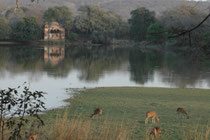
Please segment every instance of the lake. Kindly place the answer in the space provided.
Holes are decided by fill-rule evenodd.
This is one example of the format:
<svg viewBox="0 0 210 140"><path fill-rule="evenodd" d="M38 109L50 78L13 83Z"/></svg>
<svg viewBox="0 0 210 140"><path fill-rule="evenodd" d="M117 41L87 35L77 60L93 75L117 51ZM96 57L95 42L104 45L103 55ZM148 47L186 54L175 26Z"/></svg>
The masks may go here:
<svg viewBox="0 0 210 140"><path fill-rule="evenodd" d="M193 60L189 58L180 56L174 53L168 52L146 51L142 52L139 48L132 48L96 47L64 46L60 45L34 46L1 45L0 48L0 89L4 89L8 87L16 87L25 83L26 81L31 90L39 90L47 92L46 99L46 108L51 109L65 105L64 99L71 97L73 95L65 88L90 88L99 87L124 86L160 87L175 88L201 88L210 89L210 65L207 63L195 64Z"/></svg>

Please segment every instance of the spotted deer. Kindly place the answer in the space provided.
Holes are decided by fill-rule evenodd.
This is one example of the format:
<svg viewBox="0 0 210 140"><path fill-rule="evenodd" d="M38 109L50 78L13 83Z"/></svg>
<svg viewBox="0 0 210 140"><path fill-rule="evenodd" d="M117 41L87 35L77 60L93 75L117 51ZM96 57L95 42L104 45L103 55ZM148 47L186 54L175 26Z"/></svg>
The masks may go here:
<svg viewBox="0 0 210 140"><path fill-rule="evenodd" d="M29 137L29 140L37 140L37 134L31 133Z"/></svg>
<svg viewBox="0 0 210 140"><path fill-rule="evenodd" d="M101 108L97 108L93 111L95 112L89 117L94 118L94 116L98 114L98 115L102 115L102 109Z"/></svg>
<svg viewBox="0 0 210 140"><path fill-rule="evenodd" d="M151 137L156 139L154 140L157 140L158 137L161 133L161 128L159 127L154 127L150 133L149 137L151 138Z"/></svg>
<svg viewBox="0 0 210 140"><path fill-rule="evenodd" d="M146 114L145 124L149 123L148 122L148 119L151 118L152 118L152 123L155 123L155 118L159 123L159 118L156 113L157 112L152 111L148 111Z"/></svg>
<svg viewBox="0 0 210 140"><path fill-rule="evenodd" d="M189 119L189 116L187 112L184 108L177 108L177 114L181 114L179 113L186 115L187 119Z"/></svg>

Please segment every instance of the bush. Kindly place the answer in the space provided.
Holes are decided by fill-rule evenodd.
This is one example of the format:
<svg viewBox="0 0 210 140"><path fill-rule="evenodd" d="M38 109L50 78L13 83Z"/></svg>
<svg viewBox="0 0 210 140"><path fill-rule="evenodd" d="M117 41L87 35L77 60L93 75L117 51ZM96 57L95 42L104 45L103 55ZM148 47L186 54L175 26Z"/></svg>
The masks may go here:
<svg viewBox="0 0 210 140"><path fill-rule="evenodd" d="M14 139L18 140L22 139L21 137L21 133L22 127L26 125L29 121L29 120L30 119L25 116L30 116L35 117L37 121L38 119L39 125L37 126L44 125L44 121L40 118L38 114L44 109L45 109L45 104L42 100L44 92L40 91L31 92L28 87L24 87L23 91L19 93L20 87L20 86L17 88L9 88L4 90L0 90L0 124L1 124L0 128L0 132L1 140L4 140L5 136L5 130L9 130L10 133L9 140L14 140Z"/></svg>

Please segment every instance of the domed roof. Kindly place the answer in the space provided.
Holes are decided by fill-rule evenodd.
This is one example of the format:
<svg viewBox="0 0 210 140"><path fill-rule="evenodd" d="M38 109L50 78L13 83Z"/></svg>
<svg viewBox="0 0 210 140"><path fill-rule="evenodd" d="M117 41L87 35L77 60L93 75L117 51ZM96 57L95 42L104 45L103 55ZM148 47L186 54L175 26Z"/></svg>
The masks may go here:
<svg viewBox="0 0 210 140"><path fill-rule="evenodd" d="M59 27L59 23L57 22L52 22L50 23L51 27L53 25L58 25Z"/></svg>

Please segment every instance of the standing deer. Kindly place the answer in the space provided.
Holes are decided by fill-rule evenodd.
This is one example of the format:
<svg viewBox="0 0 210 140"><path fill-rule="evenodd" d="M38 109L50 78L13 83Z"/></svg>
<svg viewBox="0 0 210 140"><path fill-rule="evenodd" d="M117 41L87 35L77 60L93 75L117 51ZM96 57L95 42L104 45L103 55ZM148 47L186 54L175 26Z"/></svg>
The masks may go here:
<svg viewBox="0 0 210 140"><path fill-rule="evenodd" d="M159 127L154 127L150 133L149 137L155 138L155 140L157 140L158 137L161 133L161 128Z"/></svg>
<svg viewBox="0 0 210 140"><path fill-rule="evenodd" d="M101 108L97 108L93 111L95 112L89 117L94 118L94 116L98 114L98 115L102 115L102 109Z"/></svg>
<svg viewBox="0 0 210 140"><path fill-rule="evenodd" d="M29 140L36 140L37 138L37 134L31 133L29 137Z"/></svg>
<svg viewBox="0 0 210 140"><path fill-rule="evenodd" d="M177 108L177 114L183 113L182 114L186 115L187 119L189 119L189 115L188 114L184 108Z"/></svg>
<svg viewBox="0 0 210 140"><path fill-rule="evenodd" d="M157 112L149 111L146 113L145 125L146 124L148 123L148 119L151 118L152 118L152 123L155 123L155 120L156 118L159 123L159 119L156 113Z"/></svg>

